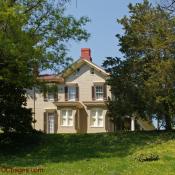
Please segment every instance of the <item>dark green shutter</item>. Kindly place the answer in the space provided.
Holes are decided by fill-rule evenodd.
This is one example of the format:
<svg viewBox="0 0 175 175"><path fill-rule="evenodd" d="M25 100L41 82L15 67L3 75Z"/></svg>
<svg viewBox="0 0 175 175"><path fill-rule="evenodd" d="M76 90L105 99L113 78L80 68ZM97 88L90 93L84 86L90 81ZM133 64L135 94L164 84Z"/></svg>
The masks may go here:
<svg viewBox="0 0 175 175"><path fill-rule="evenodd" d="M69 87L65 86L65 101L68 101L68 88Z"/></svg>
<svg viewBox="0 0 175 175"><path fill-rule="evenodd" d="M92 99L94 102L95 98L95 88L96 87L92 86Z"/></svg>
<svg viewBox="0 0 175 175"><path fill-rule="evenodd" d="M105 83L103 86L103 99L106 100L107 100L107 87Z"/></svg>
<svg viewBox="0 0 175 175"><path fill-rule="evenodd" d="M76 86L76 101L79 101L79 88L80 87Z"/></svg>

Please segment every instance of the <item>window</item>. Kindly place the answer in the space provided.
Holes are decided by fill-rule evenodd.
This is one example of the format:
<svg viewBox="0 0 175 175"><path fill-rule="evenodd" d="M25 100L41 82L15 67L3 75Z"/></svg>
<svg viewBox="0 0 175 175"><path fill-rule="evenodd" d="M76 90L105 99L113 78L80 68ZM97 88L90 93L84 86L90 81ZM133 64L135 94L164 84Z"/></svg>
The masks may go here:
<svg viewBox="0 0 175 175"><path fill-rule="evenodd" d="M80 71L80 68L79 68L75 71L75 75L78 76Z"/></svg>
<svg viewBox="0 0 175 175"><path fill-rule="evenodd" d="M61 126L73 126L73 117L72 110L70 109L64 109L62 110L61 111Z"/></svg>
<svg viewBox="0 0 175 175"><path fill-rule="evenodd" d="M43 89L43 93L44 101L58 101L58 87L55 85L47 85L47 87L44 87L47 89Z"/></svg>
<svg viewBox="0 0 175 175"><path fill-rule="evenodd" d="M94 68L91 68L90 73L93 74L94 74Z"/></svg>
<svg viewBox="0 0 175 175"><path fill-rule="evenodd" d="M48 113L48 133L54 133L55 125L55 118L54 113Z"/></svg>
<svg viewBox="0 0 175 175"><path fill-rule="evenodd" d="M68 100L71 101L75 101L76 99L76 87L72 86L69 86L68 89Z"/></svg>
<svg viewBox="0 0 175 175"><path fill-rule="evenodd" d="M99 85L98 85L96 86L95 87L95 96L96 100L103 100L103 86Z"/></svg>
<svg viewBox="0 0 175 175"><path fill-rule="evenodd" d="M54 92L48 92L48 101L54 101Z"/></svg>
<svg viewBox="0 0 175 175"><path fill-rule="evenodd" d="M77 84L76 84L69 86L65 86L65 101L78 101L79 99L79 86L78 88Z"/></svg>
<svg viewBox="0 0 175 175"><path fill-rule="evenodd" d="M103 110L98 108L95 108L91 110L90 125L93 127L103 127Z"/></svg>

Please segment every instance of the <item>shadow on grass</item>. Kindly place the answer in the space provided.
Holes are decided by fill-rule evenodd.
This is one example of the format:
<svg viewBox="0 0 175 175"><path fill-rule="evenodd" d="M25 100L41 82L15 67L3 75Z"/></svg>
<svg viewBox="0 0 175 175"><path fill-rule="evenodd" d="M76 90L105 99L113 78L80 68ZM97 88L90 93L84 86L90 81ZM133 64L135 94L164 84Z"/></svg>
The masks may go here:
<svg viewBox="0 0 175 175"><path fill-rule="evenodd" d="M146 145L156 144L160 144L169 140L175 139L175 132L155 132L124 132L112 133L90 134L61 134L47 135L43 134L25 135L12 135L10 138L5 140L3 135L0 135L1 140L0 149L0 166L13 166L28 167L44 165L46 163L71 162L81 160L85 160L90 161L91 158L97 158L118 157L122 158L132 154L134 150L142 147Z"/></svg>

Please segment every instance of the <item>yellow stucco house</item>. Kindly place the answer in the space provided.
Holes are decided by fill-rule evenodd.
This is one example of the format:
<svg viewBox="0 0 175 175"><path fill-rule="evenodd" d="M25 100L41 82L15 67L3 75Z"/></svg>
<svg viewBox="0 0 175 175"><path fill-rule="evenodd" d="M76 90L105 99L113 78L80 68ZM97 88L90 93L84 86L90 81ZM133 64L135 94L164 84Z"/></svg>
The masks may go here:
<svg viewBox="0 0 175 175"><path fill-rule="evenodd" d="M27 94L28 98L27 105L28 108L32 108L33 113L33 117L36 121L33 127L38 130L44 131L46 133L87 133L110 132L114 132L114 126L112 122L108 116L106 103L109 96L111 99L111 94L110 87L106 84L106 80L109 75L106 71L92 62L91 54L91 50L88 48L81 48L81 55L80 59L75 62L68 68L58 75L41 75L38 77L40 81L56 86L56 91L48 91L43 93L37 89L27 90ZM131 131L134 131L136 126L142 130L151 130L155 129L151 123L140 118L136 119L132 117L128 117L126 120Z"/></svg>
<svg viewBox="0 0 175 175"><path fill-rule="evenodd" d="M88 48L82 48L81 51L81 55L80 59L75 62L67 69L63 73L59 75L44 75L39 77L40 80L57 85L58 93L48 92L44 94L35 89L29 90L27 91L28 95L27 107L32 108L36 121L35 125L35 129L43 131L47 133L86 133L109 132L113 131L113 124L110 120L107 115L107 111L106 102L107 98L111 96L110 88L105 82L109 74L100 67L96 65L92 62L91 54L91 50Z"/></svg>

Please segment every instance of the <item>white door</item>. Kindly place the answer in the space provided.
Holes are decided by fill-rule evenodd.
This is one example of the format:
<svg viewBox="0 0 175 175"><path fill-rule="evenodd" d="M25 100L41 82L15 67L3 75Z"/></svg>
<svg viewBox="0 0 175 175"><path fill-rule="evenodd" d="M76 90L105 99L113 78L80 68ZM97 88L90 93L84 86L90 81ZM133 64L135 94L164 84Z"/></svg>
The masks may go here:
<svg viewBox="0 0 175 175"><path fill-rule="evenodd" d="M55 125L55 120L54 113L48 113L48 133L54 133Z"/></svg>

